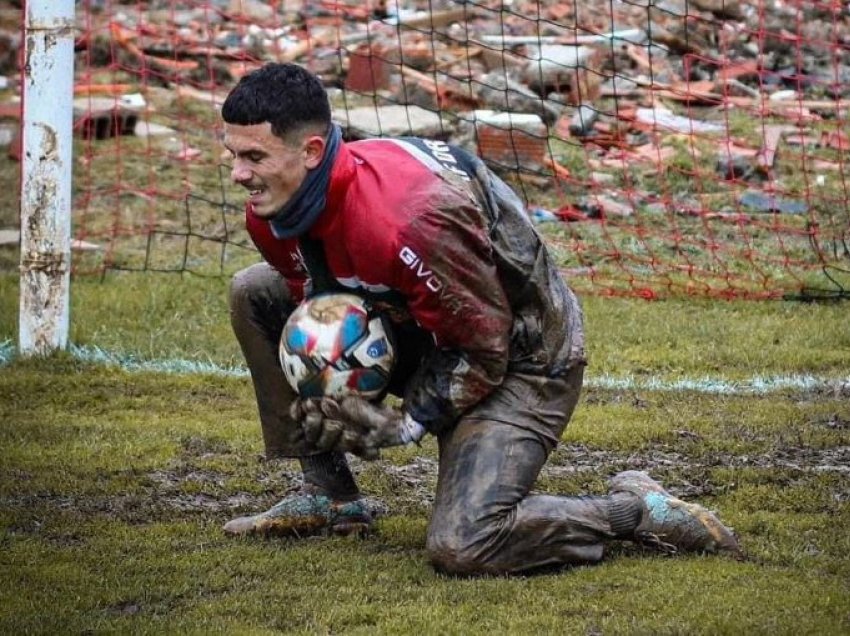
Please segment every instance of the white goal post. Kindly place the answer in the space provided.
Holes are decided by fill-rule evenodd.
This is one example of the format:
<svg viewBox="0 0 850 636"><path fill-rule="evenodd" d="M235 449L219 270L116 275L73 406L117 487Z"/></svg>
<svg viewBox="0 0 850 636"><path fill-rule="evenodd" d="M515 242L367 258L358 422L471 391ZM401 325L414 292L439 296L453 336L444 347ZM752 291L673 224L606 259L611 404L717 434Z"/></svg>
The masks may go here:
<svg viewBox="0 0 850 636"><path fill-rule="evenodd" d="M67 346L69 326L70 252L71 238L71 202L74 65L74 36L75 0L26 0L24 4L24 61L21 75L23 109L22 128L21 229L19 317L19 352L24 355L43 354Z"/></svg>

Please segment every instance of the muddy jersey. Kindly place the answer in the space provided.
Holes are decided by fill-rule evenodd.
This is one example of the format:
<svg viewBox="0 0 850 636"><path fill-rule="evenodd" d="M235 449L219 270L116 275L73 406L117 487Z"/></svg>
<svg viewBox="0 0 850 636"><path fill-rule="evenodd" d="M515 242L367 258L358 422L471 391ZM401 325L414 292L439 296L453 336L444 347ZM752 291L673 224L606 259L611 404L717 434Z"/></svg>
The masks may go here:
<svg viewBox="0 0 850 636"><path fill-rule="evenodd" d="M318 289L342 288L393 304L399 315L406 315L433 338L434 351L423 360L404 392L404 410L430 432L437 434L499 385L508 371L554 376L584 362L582 321L578 302L559 274L517 195L476 157L442 142L408 138L367 140L342 144L333 166L324 210L307 235L297 239L276 239L268 223L246 209L247 229L264 258L284 276L297 299Z"/></svg>

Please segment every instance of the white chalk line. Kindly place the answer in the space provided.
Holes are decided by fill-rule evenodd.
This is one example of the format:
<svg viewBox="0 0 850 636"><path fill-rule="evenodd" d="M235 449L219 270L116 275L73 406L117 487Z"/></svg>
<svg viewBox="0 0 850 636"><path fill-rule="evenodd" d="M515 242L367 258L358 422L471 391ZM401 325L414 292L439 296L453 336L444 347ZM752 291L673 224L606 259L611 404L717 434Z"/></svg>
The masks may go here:
<svg viewBox="0 0 850 636"><path fill-rule="evenodd" d="M713 394L750 394L759 395L784 390L799 390L804 391L823 390L843 392L850 390L850 376L830 378L808 374L757 375L747 379L735 380L706 376L695 378L682 378L673 380L655 377L614 376L607 374L595 377L592 373L585 377L585 387L617 390L686 391ZM151 372L181 374L205 374L229 377L248 377L248 370L241 366L224 366L211 361L201 361L181 359L145 359L131 353L112 352L93 346L71 344L68 352L75 358L82 361L107 366L115 366L128 371ZM10 340L0 341L0 367L7 365L17 357L16 348Z"/></svg>

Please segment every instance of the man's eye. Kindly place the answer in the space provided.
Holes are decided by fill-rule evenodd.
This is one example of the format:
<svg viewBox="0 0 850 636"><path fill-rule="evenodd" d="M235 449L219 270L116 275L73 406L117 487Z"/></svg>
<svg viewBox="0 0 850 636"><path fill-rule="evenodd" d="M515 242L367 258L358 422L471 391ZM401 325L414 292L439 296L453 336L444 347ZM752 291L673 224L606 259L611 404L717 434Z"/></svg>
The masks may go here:
<svg viewBox="0 0 850 636"><path fill-rule="evenodd" d="M246 158L250 161L256 163L260 161L262 159L262 155L258 153L247 153Z"/></svg>

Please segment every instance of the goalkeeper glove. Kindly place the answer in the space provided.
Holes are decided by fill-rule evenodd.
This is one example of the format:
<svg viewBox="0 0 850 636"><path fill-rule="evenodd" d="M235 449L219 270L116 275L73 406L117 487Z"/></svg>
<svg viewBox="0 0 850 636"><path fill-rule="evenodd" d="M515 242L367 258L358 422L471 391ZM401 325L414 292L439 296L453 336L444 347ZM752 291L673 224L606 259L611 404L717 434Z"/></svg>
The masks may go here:
<svg viewBox="0 0 850 636"><path fill-rule="evenodd" d="M291 407L292 418L301 422L307 441L319 450L349 452L370 460L379 458L379 449L419 441L426 432L423 426L399 410L374 404L359 397L347 396L338 400L331 398L296 400Z"/></svg>

